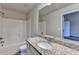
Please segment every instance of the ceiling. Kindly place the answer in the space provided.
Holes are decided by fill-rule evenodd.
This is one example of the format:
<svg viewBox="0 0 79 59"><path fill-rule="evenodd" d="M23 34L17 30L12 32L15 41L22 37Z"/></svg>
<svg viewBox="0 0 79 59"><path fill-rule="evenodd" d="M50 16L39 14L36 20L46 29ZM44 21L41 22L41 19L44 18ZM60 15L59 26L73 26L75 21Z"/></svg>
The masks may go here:
<svg viewBox="0 0 79 59"><path fill-rule="evenodd" d="M40 17L42 17L46 15L59 9L63 8L72 4L74 3L52 3L52 4L47 6L42 9L41 9L39 13L40 13Z"/></svg>
<svg viewBox="0 0 79 59"><path fill-rule="evenodd" d="M39 3L0 3L0 4L2 7L2 8L11 10L24 13L28 13L31 9L32 11L32 7L33 8Z"/></svg>
<svg viewBox="0 0 79 59"><path fill-rule="evenodd" d="M11 10L24 13L28 13L30 11L36 6L40 3L0 3L0 4L2 7L2 8ZM40 15L41 17L48 14L48 13L53 12L64 7L71 5L73 3L52 3L52 4L47 6L40 10Z"/></svg>

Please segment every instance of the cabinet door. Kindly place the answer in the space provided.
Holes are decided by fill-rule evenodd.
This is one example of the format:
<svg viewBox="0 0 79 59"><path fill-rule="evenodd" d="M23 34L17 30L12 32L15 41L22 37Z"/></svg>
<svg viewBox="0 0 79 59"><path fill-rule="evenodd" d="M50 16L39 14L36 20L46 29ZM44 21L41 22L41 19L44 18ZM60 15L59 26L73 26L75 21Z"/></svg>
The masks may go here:
<svg viewBox="0 0 79 59"><path fill-rule="evenodd" d="M27 41L27 55L32 55L32 52L31 52L29 43Z"/></svg>
<svg viewBox="0 0 79 59"><path fill-rule="evenodd" d="M30 55L39 55L39 54L28 42L27 47L27 54Z"/></svg>
<svg viewBox="0 0 79 59"><path fill-rule="evenodd" d="M39 54L30 44L30 49L32 53L32 55L39 55Z"/></svg>

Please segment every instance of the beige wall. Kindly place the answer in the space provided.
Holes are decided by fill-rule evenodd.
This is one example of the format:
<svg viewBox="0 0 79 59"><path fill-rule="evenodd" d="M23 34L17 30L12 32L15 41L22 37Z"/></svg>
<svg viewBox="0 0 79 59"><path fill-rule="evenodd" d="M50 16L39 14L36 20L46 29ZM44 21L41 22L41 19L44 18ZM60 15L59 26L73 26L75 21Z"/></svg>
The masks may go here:
<svg viewBox="0 0 79 59"><path fill-rule="evenodd" d="M46 30L46 34L51 35L62 38L62 30L63 26L62 28L63 24L62 26L63 22L62 24L63 19L62 15L65 14L76 11L79 11L79 4L73 4L73 5L63 8L54 12L52 12L49 14L43 17L44 20L45 18L46 22L46 27L47 25Z"/></svg>
<svg viewBox="0 0 79 59"><path fill-rule="evenodd" d="M8 18L12 18L17 19L26 20L26 14L14 11L5 9L1 10L5 13L4 16L4 17Z"/></svg>

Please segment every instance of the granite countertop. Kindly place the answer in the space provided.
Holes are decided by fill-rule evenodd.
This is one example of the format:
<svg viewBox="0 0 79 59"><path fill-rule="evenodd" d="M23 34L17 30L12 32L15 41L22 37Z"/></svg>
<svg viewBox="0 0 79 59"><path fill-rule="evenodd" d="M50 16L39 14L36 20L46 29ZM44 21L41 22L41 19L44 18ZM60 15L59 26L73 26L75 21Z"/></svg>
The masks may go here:
<svg viewBox="0 0 79 59"><path fill-rule="evenodd" d="M57 43L53 42L49 42L52 46L52 50L51 48L50 50L41 48L37 45L39 42L48 42L47 40L40 37L37 37L33 38L29 38L27 41L35 48L43 55L79 55L79 51L76 50L65 46L63 45L61 45Z"/></svg>

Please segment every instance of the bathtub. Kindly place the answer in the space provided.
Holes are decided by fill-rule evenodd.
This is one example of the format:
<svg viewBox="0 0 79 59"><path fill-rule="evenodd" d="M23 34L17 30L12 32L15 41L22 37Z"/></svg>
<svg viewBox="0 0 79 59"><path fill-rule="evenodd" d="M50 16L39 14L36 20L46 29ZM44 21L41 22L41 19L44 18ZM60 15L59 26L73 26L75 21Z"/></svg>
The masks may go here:
<svg viewBox="0 0 79 59"><path fill-rule="evenodd" d="M24 45L26 43L24 42L20 42L22 43L14 44L6 44L8 45L7 47L5 43L3 47L2 48L0 44L0 55L12 55L16 54L19 50L20 46Z"/></svg>

